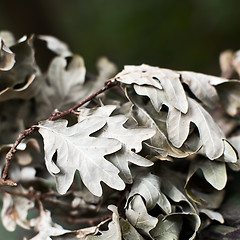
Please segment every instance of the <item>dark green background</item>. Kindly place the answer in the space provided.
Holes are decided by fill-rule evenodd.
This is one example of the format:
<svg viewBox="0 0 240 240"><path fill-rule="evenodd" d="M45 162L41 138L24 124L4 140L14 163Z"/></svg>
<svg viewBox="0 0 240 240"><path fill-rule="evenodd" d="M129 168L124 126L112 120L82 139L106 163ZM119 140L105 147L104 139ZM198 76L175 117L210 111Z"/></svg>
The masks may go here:
<svg viewBox="0 0 240 240"><path fill-rule="evenodd" d="M177 0L95 0L42 0L38 1L26 0L13 1L9 0L1 3L0 12L0 29L8 29L15 33L17 38L30 33L53 35L68 43L73 52L80 54L84 57L88 70L94 71L96 59L101 56L107 56L119 66L119 71L125 64L139 64L143 63L180 70L190 70L203 72L211 74L219 74L218 57L220 52L229 48L235 50L240 49L240 0L187 0L183 1Z"/></svg>
<svg viewBox="0 0 240 240"><path fill-rule="evenodd" d="M120 71L125 64L140 64L144 63L179 70L190 70L219 75L220 71L218 63L219 52L227 49L240 50L240 0L187 0L183 1L177 0L73 0L5 0L0 3L0 30L11 30L18 39L25 34L46 34L53 35L68 43L72 51L84 57L88 70L95 71L95 64L98 57L106 56L116 63ZM10 237L4 236L4 239L23 239L15 233ZM5 231L0 229L2 238Z"/></svg>

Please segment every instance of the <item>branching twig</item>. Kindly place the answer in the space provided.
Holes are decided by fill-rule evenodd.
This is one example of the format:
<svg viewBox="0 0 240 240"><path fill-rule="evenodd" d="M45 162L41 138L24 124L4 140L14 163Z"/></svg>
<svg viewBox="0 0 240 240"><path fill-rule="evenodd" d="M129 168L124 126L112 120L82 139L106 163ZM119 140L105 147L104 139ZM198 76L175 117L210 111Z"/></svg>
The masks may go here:
<svg viewBox="0 0 240 240"><path fill-rule="evenodd" d="M9 151L6 156L6 164L4 168L2 176L0 180L0 186L16 186L17 184L13 182L14 181L8 179L8 171L14 154L17 150L18 145L28 136L35 131L39 129L39 128L36 124L28 129L25 130L20 133L17 139ZM114 80L110 80L106 82L105 86L85 99L85 100L69 109L61 113L55 113L50 116L47 120L48 120L52 121L57 120L65 116L70 113L74 113L74 111L86 103L90 101L100 94L113 87L119 85L119 82L118 82Z"/></svg>

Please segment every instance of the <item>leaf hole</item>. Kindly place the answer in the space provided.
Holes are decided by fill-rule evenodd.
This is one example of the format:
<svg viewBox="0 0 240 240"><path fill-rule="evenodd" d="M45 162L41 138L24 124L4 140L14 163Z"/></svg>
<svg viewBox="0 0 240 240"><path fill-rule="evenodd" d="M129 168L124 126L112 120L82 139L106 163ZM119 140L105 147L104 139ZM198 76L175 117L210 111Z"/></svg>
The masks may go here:
<svg viewBox="0 0 240 240"><path fill-rule="evenodd" d="M58 151L56 151L53 156L52 159L53 163L56 164L57 160L57 154L58 156L57 152Z"/></svg>
<svg viewBox="0 0 240 240"><path fill-rule="evenodd" d="M157 77L153 76L152 79L158 81L159 83L159 79Z"/></svg>

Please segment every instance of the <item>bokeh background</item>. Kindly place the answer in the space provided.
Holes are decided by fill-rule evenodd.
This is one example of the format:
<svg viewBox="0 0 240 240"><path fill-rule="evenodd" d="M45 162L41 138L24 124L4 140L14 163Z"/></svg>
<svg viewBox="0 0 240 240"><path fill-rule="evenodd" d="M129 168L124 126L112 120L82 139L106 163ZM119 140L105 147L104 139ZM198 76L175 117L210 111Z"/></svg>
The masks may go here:
<svg viewBox="0 0 240 240"><path fill-rule="evenodd" d="M140 64L144 63L179 70L190 70L219 75L218 57L220 52L226 49L238 50L240 46L240 0L234 0L128 0L49 0L33 1L31 0L1 1L0 14L0 29L12 31L18 39L25 34L46 34L53 35L68 43L72 51L83 56L89 71L94 71L97 58L101 56L106 56L118 65L119 69L128 64Z"/></svg>
<svg viewBox="0 0 240 240"><path fill-rule="evenodd" d="M240 0L186 0L182 1L176 0L41 0L37 1L29 0L1 0L0 9L0 30L11 30L18 39L26 34L43 34L52 35L66 42L74 53L82 55L85 60L88 71L94 72L96 60L102 56L106 56L118 65L119 71L127 64L147 64L179 70L191 70L216 75L220 74L218 59L220 52L227 49L240 50ZM11 235L7 235L2 239L22 239L18 233ZM5 234L4 230L0 227L1 234Z"/></svg>

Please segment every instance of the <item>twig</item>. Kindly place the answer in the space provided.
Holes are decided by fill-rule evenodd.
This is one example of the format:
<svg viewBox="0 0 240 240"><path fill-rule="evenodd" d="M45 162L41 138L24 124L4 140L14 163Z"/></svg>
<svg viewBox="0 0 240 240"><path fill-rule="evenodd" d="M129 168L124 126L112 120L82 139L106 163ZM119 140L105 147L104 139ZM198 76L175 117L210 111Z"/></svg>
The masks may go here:
<svg viewBox="0 0 240 240"><path fill-rule="evenodd" d="M37 130L38 128L39 127L35 125L31 127L30 128L25 130L20 133L17 139L9 151L6 156L6 164L3 171L2 177L0 181L0 185L16 186L16 183L12 182L11 180L7 180L8 175L8 171L14 154L17 150L18 145L20 144L23 139L24 139L33 132Z"/></svg>
<svg viewBox="0 0 240 240"><path fill-rule="evenodd" d="M20 133L17 139L9 151L6 156L6 164L4 168L2 176L0 180L0 186L16 186L17 184L13 182L14 181L8 179L8 171L14 154L17 150L18 145L22 142L21 141L35 131L39 129L39 128L36 124L28 129L25 130ZM86 103L90 101L100 94L113 87L119 85L119 82L118 82L113 79L110 79L112 80L107 81L104 87L99 90L91 95L83 101L82 102L67 110L61 113L54 113L46 120L54 121L59 119L70 113L74 113L76 109L77 109Z"/></svg>
<svg viewBox="0 0 240 240"><path fill-rule="evenodd" d="M47 119L53 121L59 119L64 116L68 114L73 112L74 114L74 111L86 103L90 101L94 98L100 94L113 87L119 85L119 82L110 80L110 81L107 82L104 87L99 90L91 95L83 101L82 102L67 110L61 113L55 113Z"/></svg>

